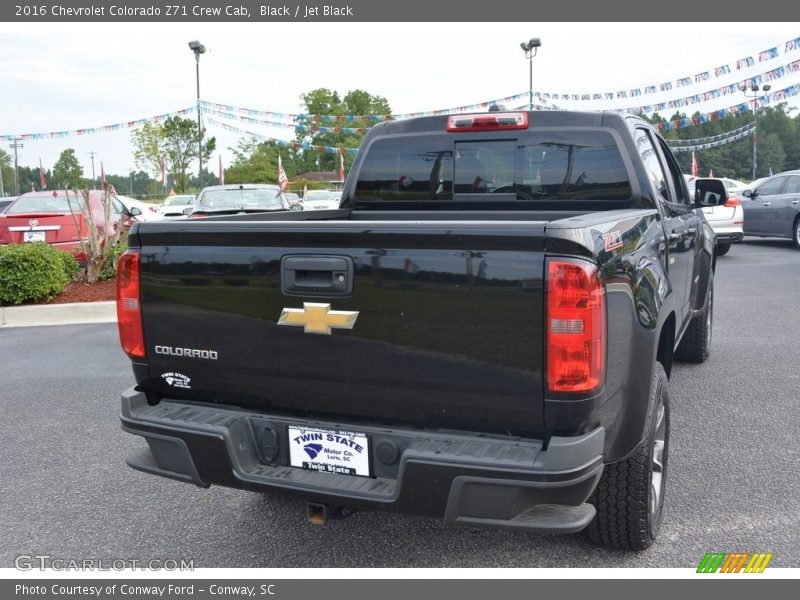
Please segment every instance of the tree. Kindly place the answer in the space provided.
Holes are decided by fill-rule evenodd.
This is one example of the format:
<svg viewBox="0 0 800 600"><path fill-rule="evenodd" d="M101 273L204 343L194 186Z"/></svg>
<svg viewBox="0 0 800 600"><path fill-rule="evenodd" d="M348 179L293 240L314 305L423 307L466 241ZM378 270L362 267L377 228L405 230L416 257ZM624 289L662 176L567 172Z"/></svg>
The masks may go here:
<svg viewBox="0 0 800 600"><path fill-rule="evenodd" d="M296 174L295 162L289 158L292 153L289 149L281 147L274 143L267 142L259 143L254 139L243 138L239 140L236 148L229 148L234 154L234 162L225 172L225 183L278 183L278 156L280 155L288 178L292 179Z"/></svg>
<svg viewBox="0 0 800 600"><path fill-rule="evenodd" d="M345 116L384 115L392 114L388 101L384 98L359 89L350 91L342 99L336 91L325 88L319 88L301 95L307 117L301 118L296 129L296 139L299 143L341 148L358 148L367 132L345 133L343 129L369 128L376 122L369 119L349 119L342 122L332 121L322 121L312 117L316 115ZM334 153L321 153L314 151L297 153L297 171L322 170L339 171L339 156ZM349 154L344 154L345 169L351 165L354 157ZM320 131L323 127L328 131Z"/></svg>
<svg viewBox="0 0 800 600"><path fill-rule="evenodd" d="M187 171L193 160L197 158L198 143L201 143L203 160L207 162L216 147L216 141L213 136L204 143L205 129L199 135L195 121L178 117L170 117L163 124L147 122L143 127L132 132L132 140L136 165L160 178L161 174L162 164L180 192L185 190L188 183Z"/></svg>
<svg viewBox="0 0 800 600"><path fill-rule="evenodd" d="M91 192L87 189L67 191L68 200L76 226L80 230L85 230L86 233L78 248L85 260L85 279L88 284L98 281L108 266L112 264L121 242L126 239L129 228L122 219L116 220L112 207L112 196L104 191L99 193L104 215L103 227L99 227L96 221L89 195L97 192ZM81 219L84 226L78 225Z"/></svg>
<svg viewBox="0 0 800 600"><path fill-rule="evenodd" d="M164 123L163 129L164 141L164 152L169 172L175 177L176 185L180 191L185 191L188 182L187 173L189 165L197 156L198 145L206 134L204 129L198 137L197 125L193 120L176 117L170 117ZM212 136L205 144L201 144L203 161L207 164L211 154L216 148L216 139Z"/></svg>
<svg viewBox="0 0 800 600"><path fill-rule="evenodd" d="M163 130L160 124L151 122L147 122L139 129L133 130L131 134L131 140L134 147L134 157L136 166L152 174L157 178L161 177L163 157Z"/></svg>
<svg viewBox="0 0 800 600"><path fill-rule="evenodd" d="M83 170L75 154L75 150L71 148L63 150L53 167L53 176L54 181L52 187L56 188L75 189L81 186L83 181Z"/></svg>
<svg viewBox="0 0 800 600"><path fill-rule="evenodd" d="M2 189L0 189L0 197L4 196L5 194L12 195L14 191L14 172L12 164L11 156L0 148L0 181L2 181Z"/></svg>

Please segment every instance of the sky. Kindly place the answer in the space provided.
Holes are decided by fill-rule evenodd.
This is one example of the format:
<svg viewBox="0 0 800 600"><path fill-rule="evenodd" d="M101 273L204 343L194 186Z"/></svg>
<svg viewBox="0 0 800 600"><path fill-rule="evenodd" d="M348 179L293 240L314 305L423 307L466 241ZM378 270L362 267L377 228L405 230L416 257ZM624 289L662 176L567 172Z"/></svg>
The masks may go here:
<svg viewBox="0 0 800 600"><path fill-rule="evenodd" d="M212 102L281 113L302 113L300 94L322 86L343 94L358 88L386 98L396 114L459 107L528 91L529 64L518 44L537 36L543 43L533 61L533 90L552 93L599 93L638 88L687 77L751 56L757 60L753 67L668 92L602 103L559 102L563 108L591 109L629 107L680 98L727 85L800 59L800 49L784 54L784 42L800 37L800 23L291 23L191 24L154 23L56 24L0 23L0 134L24 134L88 128L141 119L190 107L196 103L195 60L187 41L198 39L209 49L200 59L201 99ZM106 173L127 174L135 167L129 130L46 140L27 140L19 151L20 165L51 168L64 148L74 148L87 176L92 173L90 152L95 151L95 173L99 177L101 161ZM229 166L238 136L207 123L210 135L216 135L223 164ZM716 110L746 101L741 93L683 109L689 113ZM292 140L292 130L227 121L234 126L279 139ZM774 90L800 83L800 71L771 82ZM758 52L778 46L778 58L759 64ZM1 148L13 155L6 140ZM216 171L218 160L215 155L211 167ZM799 95L789 103L797 107Z"/></svg>

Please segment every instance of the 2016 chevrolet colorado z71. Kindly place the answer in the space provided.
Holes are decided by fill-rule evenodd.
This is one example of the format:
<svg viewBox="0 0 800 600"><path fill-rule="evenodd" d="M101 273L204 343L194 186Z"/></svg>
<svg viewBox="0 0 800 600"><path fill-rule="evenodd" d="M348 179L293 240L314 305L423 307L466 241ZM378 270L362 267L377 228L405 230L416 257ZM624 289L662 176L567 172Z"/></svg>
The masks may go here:
<svg viewBox="0 0 800 600"><path fill-rule="evenodd" d="M699 208L725 202L724 188L713 180L699 180L691 200L675 159L657 131L642 120L613 113L493 112L383 122L369 130L352 167L339 209L135 224L118 267L118 316L122 347L132 360L136 384L122 395L122 427L148 442L128 457L128 464L138 470L196 484L285 492L306 498L312 522L361 508L442 518L454 524L565 533L586 529L593 540L611 548L642 549L653 543L661 523L669 443L669 378L674 358L701 363L708 355L712 329L714 237Z"/></svg>

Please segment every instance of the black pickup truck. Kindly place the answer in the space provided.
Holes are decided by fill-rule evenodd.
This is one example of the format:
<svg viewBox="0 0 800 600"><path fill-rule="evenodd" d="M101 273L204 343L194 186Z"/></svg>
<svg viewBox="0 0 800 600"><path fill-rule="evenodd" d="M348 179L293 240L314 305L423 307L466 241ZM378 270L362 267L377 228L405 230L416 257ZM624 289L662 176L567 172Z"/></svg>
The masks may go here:
<svg viewBox="0 0 800 600"><path fill-rule="evenodd" d="M712 324L714 237L699 208L725 202L725 189L715 180L700 180L691 199L675 159L662 138L644 120L612 113L514 112L502 111L383 122L369 131L352 166L338 210L247 215L135 224L118 267L118 311L121 345L132 361L136 384L122 394L122 428L146 441L127 458L132 468L205 487L213 484L255 491L285 492L306 499L310 521L317 524L360 508L442 518L448 523L555 533L586 531L591 539L607 547L637 550L652 544L661 523L669 442L668 380L674 359L701 363L708 357Z"/></svg>

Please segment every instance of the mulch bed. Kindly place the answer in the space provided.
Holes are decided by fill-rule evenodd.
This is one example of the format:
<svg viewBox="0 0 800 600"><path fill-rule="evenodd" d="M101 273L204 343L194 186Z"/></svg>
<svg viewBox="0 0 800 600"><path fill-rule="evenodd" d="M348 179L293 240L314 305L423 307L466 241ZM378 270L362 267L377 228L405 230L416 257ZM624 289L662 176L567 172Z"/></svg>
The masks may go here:
<svg viewBox="0 0 800 600"><path fill-rule="evenodd" d="M111 301L116 299L116 293L115 280L105 280L93 284L79 283L70 283L60 295L49 301L38 302L37 304L54 304L105 301Z"/></svg>

